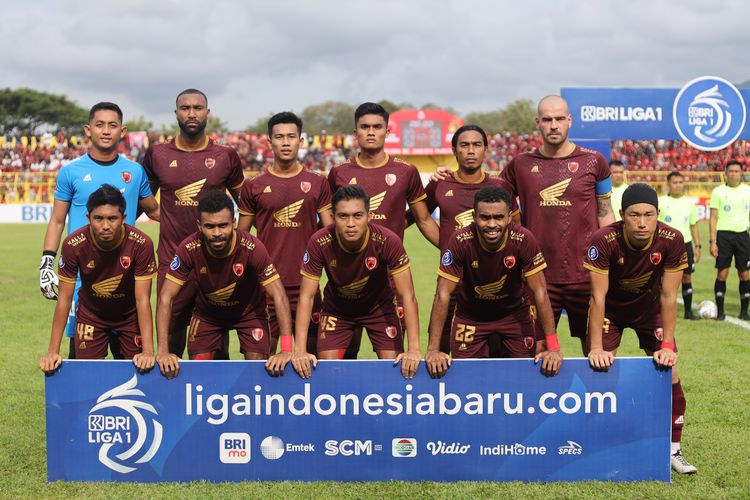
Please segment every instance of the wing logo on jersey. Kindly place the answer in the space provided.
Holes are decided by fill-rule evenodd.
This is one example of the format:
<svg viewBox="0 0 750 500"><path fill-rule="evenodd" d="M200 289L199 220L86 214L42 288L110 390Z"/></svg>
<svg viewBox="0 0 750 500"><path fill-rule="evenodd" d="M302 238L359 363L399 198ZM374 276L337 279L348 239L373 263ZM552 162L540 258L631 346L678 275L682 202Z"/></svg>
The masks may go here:
<svg viewBox="0 0 750 500"><path fill-rule="evenodd" d="M275 220L274 227L293 228L303 225L299 222L292 221L297 215L303 206L304 198L297 201L273 213L273 216Z"/></svg>
<svg viewBox="0 0 750 500"><path fill-rule="evenodd" d="M356 299L360 299L362 296L362 291L365 287L369 280L369 275L363 278L350 284L338 287L337 291L342 298L353 300Z"/></svg>
<svg viewBox="0 0 750 500"><path fill-rule="evenodd" d="M116 299L124 297L124 293L115 294L113 293L119 286L124 276L121 274L93 284L91 288L94 296L98 298L112 299Z"/></svg>
<svg viewBox="0 0 750 500"><path fill-rule="evenodd" d="M370 202L370 210L373 214L373 220L382 220L387 219L387 216L383 214L377 214L373 213L379 209L383 202L386 195L386 191L384 191L371 197Z"/></svg>
<svg viewBox="0 0 750 500"><path fill-rule="evenodd" d="M225 287L210 293L206 295L209 302L213 305L223 307L228 307L238 305L239 301L230 301L228 300L234 292L236 287L236 283L232 283Z"/></svg>
<svg viewBox="0 0 750 500"><path fill-rule="evenodd" d="M635 278L628 278L620 279L618 283L621 289L627 292L634 293L643 293L645 290L642 289L648 282L651 278L654 272L650 271L640 276Z"/></svg>
<svg viewBox="0 0 750 500"><path fill-rule="evenodd" d="M473 222L473 209L469 209L456 215L454 219L456 223L456 229L460 229L469 225Z"/></svg>
<svg viewBox="0 0 750 500"><path fill-rule="evenodd" d="M572 179L568 177L567 179L552 185L540 191L539 194L542 199L540 202L540 206L572 206L571 202L567 200L561 200L559 199L565 192Z"/></svg>
<svg viewBox="0 0 750 500"><path fill-rule="evenodd" d="M182 206L197 206L198 203L195 198L201 190L206 181L206 178L200 180L187 185L174 191L176 196L175 205Z"/></svg>
<svg viewBox="0 0 750 500"><path fill-rule="evenodd" d="M497 294L502 290L507 278L507 274L499 280L495 282L484 285L479 285L474 287L474 290L477 295L477 298L487 300L498 300L508 296L506 295L501 295Z"/></svg>

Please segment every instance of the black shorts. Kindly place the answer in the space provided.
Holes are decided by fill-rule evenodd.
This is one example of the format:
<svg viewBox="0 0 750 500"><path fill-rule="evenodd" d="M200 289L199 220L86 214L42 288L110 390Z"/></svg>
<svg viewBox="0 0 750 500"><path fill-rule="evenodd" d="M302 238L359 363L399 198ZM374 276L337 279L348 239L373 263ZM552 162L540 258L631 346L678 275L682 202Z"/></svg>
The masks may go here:
<svg viewBox="0 0 750 500"><path fill-rule="evenodd" d="M745 271L750 269L750 237L746 231L739 232L723 231L718 231L717 236L718 256L716 260L716 269L726 269L730 267L733 256L735 260L735 266L738 271Z"/></svg>
<svg viewBox="0 0 750 500"><path fill-rule="evenodd" d="M693 274L695 270L694 251L692 242L687 242L689 243L685 243L685 247L687 256L687 264L688 264L687 268L683 270L684 275L688 275Z"/></svg>

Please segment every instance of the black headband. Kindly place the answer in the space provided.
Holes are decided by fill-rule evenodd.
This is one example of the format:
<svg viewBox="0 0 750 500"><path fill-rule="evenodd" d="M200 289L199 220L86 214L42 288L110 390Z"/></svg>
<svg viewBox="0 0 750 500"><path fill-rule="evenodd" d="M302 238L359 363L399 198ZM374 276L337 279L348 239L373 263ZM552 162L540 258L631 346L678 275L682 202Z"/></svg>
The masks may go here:
<svg viewBox="0 0 750 500"><path fill-rule="evenodd" d="M621 208L624 211L630 206L634 204L645 203L653 205L658 211L658 196L655 190L647 184L641 183L635 183L627 187L622 196Z"/></svg>

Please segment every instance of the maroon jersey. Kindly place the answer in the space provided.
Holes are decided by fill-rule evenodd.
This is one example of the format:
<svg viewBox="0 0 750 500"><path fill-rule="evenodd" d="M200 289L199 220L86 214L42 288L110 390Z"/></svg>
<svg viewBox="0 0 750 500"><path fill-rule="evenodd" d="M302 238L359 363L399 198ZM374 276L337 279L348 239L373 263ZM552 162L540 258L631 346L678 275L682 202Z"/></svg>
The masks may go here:
<svg viewBox="0 0 750 500"><path fill-rule="evenodd" d="M513 223L508 224L503 243L497 251L489 251L484 248L478 235L476 225L473 223L466 227L454 232L442 254L438 275L458 284L457 316L479 322L495 321L520 311L528 317L528 306L526 302L523 282L524 278L546 269L545 260L534 237L529 230Z"/></svg>
<svg viewBox="0 0 750 500"><path fill-rule="evenodd" d="M181 148L177 138L165 143L151 145L143 158L143 166L151 182L158 185L160 194L160 209L161 215L159 235L158 256L161 265L165 265L174 257L176 246L195 230L196 225L198 200L202 194L212 190L236 189L242 186L244 177L239 156L233 148L216 144L207 137L205 147L195 151Z"/></svg>
<svg viewBox="0 0 750 500"><path fill-rule="evenodd" d="M202 244L201 234L197 232L185 239L178 247L165 278L183 286L188 280L193 280L197 283L198 291L194 315L203 319L224 323L231 323L238 320L253 317L266 318L266 296L262 287L280 278L265 247L259 239L249 233L239 230L234 233L229 254L222 257L215 257L210 249Z"/></svg>
<svg viewBox="0 0 750 500"><path fill-rule="evenodd" d="M512 201L510 209L512 215L517 209L514 192L511 186L505 181L496 177L491 177L482 171L482 179L476 183L469 183L461 180L459 172L452 172L447 179L438 181L430 181L425 188L428 210L432 213L436 208L440 207L440 222L439 245L441 249L445 249L451 236L456 230L467 226L473 222L473 206L475 193L484 187L493 186L501 187L510 193Z"/></svg>
<svg viewBox="0 0 750 500"><path fill-rule="evenodd" d="M350 184L359 185L367 194L370 198L370 210L373 214L373 221L393 231L399 239L403 240L406 220L406 204L412 205L424 199L426 195L418 170L415 166L401 159L387 155L383 165L375 167L364 167L359 162L358 156L352 161L346 162L333 167L328 176L328 180L332 194L340 187Z"/></svg>
<svg viewBox="0 0 750 500"><path fill-rule="evenodd" d="M116 247L110 250L103 250L97 244L87 225L70 234L63 243L58 267L59 279L64 282L74 284L80 272L81 286L78 297L78 317L80 321L105 329L113 329L137 320L135 294L135 280L151 280L156 273L156 265L153 242L146 234L132 226L124 224L121 231L120 240Z"/></svg>
<svg viewBox="0 0 750 500"><path fill-rule="evenodd" d="M584 266L588 270L610 276L605 308L607 312L628 311L628 315L652 315L660 313L660 295L662 278L665 272L676 272L687 268L687 255L683 237L679 231L661 222L657 222L657 230L651 242L644 249L638 250L631 248L623 233L623 222L619 221L595 231L590 241Z"/></svg>
<svg viewBox="0 0 750 500"><path fill-rule="evenodd" d="M323 311L327 314L339 315L345 317L355 317L364 316L377 310L387 303L393 303L394 293L389 284L389 275L395 275L408 269L411 264L401 241L392 231L376 224L368 224L366 239L360 251L352 254L341 246L336 235L333 224L317 232L310 238L303 259L301 274L318 282L324 268L328 279L323 298Z"/></svg>
<svg viewBox="0 0 750 500"><path fill-rule="evenodd" d="M268 250L272 260L276 265L285 286L299 286L301 279L299 272L299 265L310 237L318 230L318 214L331 208L331 192L325 178L317 174L305 170L300 166L297 174L292 177L280 177L267 170L244 183L238 204L240 215L254 215L258 236Z"/></svg>
<svg viewBox="0 0 750 500"><path fill-rule="evenodd" d="M611 192L596 194L597 182L607 179L610 175L608 163L600 153L576 146L571 154L562 158L550 158L536 150L516 156L500 174L514 189L519 198L523 223L537 238L543 253L550 265L545 272L547 283L564 284L588 282L588 275L582 265L586 250L585 243L598 228L597 207L597 198L610 196Z"/></svg>

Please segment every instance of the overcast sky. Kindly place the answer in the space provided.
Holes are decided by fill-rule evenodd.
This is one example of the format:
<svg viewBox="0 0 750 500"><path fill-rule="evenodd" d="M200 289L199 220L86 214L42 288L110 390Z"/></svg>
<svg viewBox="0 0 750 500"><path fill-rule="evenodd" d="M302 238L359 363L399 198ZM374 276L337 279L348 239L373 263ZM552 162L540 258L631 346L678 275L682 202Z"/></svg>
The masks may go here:
<svg viewBox="0 0 750 500"><path fill-rule="evenodd" d="M335 99L355 104L368 100L409 101L419 105L429 101L451 106L461 112L494 110L520 97L538 99L565 86L667 87L678 88L698 75L717 75L739 84L749 79L750 3L745 0L729 1L522 1L352 0L344 2L267 0L263 2L217 1L11 1L2 2L0 87L25 87L65 94L86 108L103 99L120 103L127 117L144 115L157 125L173 122L174 96L182 89L194 86L207 92L212 113L239 130L267 113L287 110L300 111L307 105Z"/></svg>

